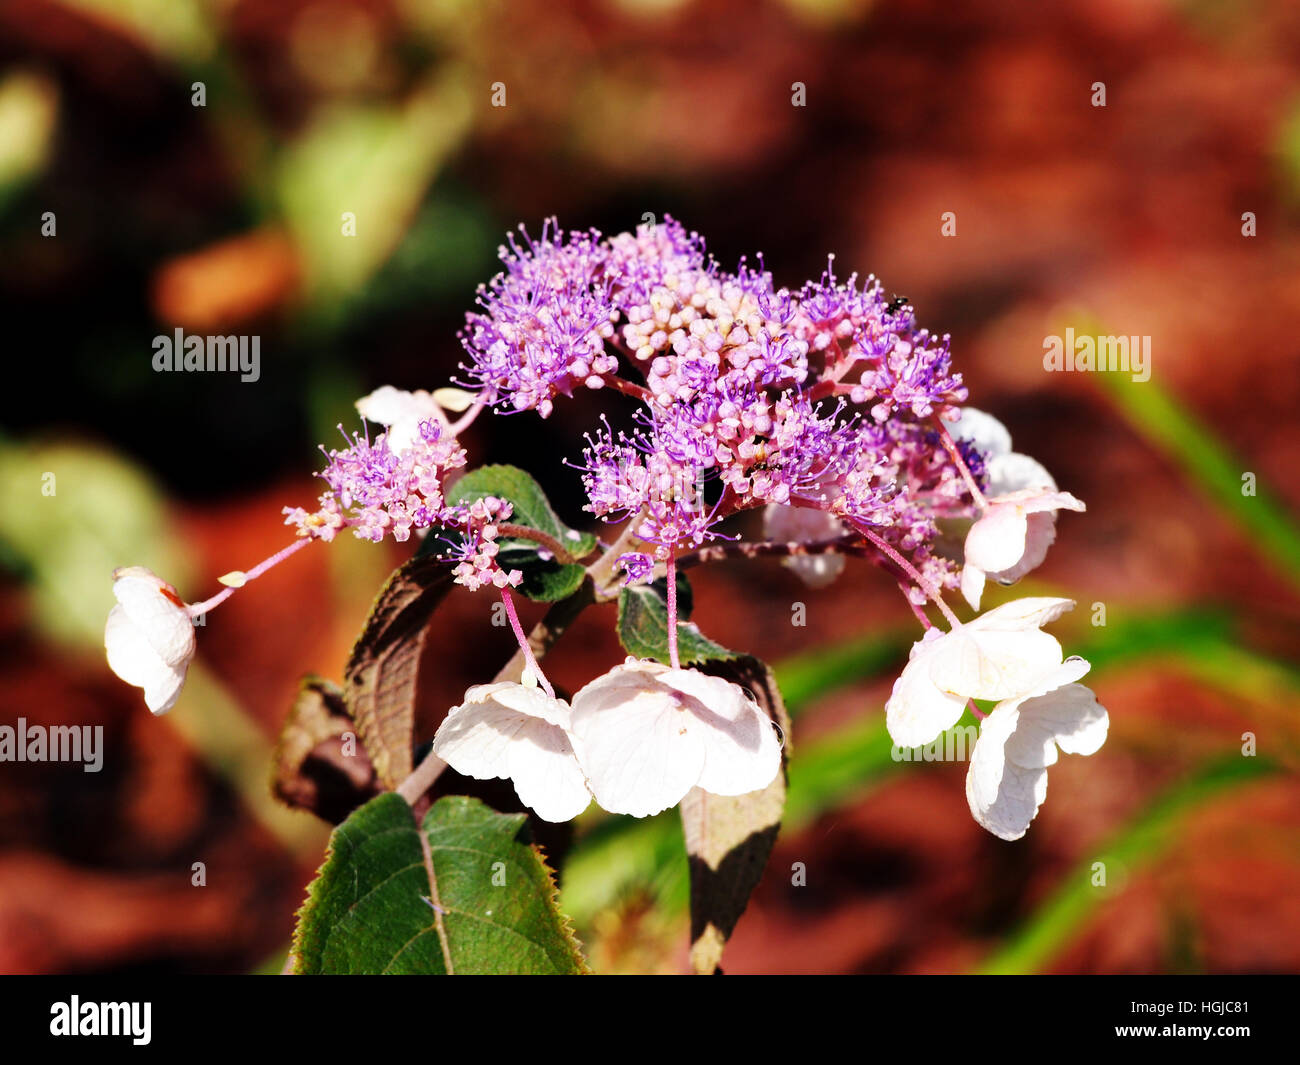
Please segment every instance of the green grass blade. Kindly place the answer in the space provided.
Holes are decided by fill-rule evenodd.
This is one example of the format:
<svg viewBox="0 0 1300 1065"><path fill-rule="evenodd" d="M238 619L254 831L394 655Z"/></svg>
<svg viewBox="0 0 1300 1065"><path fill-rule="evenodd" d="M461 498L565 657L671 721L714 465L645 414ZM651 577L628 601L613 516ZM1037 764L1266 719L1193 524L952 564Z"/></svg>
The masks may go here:
<svg viewBox="0 0 1300 1065"><path fill-rule="evenodd" d="M1115 897L1113 892L1092 885L1093 863L1103 861L1109 870L1132 869L1155 862L1176 837L1184 817L1227 793L1275 773L1275 766L1266 760L1236 756L1207 765L1165 792L1140 811L1097 852L1080 861L1053 894L976 971L985 974L1022 974L1039 972L1072 940L1103 901Z"/></svg>
<svg viewBox="0 0 1300 1065"><path fill-rule="evenodd" d="M1098 381L1134 428L1155 448L1169 457L1191 476L1217 505L1241 526L1256 546L1296 585L1300 587L1300 531L1293 516L1266 489L1257 484L1255 496L1243 495L1244 463L1232 454L1200 421L1153 381L1135 383L1117 374L1097 374Z"/></svg>

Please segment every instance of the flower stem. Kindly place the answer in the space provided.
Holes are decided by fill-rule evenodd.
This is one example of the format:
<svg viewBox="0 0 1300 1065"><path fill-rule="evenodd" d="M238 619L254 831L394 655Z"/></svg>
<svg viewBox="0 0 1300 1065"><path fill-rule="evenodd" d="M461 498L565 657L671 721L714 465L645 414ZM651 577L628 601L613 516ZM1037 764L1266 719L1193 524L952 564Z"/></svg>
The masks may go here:
<svg viewBox="0 0 1300 1065"><path fill-rule="evenodd" d="M653 398L652 394L647 388L613 374L601 377L605 384L624 394L634 397L644 402L650 402Z"/></svg>
<svg viewBox="0 0 1300 1065"><path fill-rule="evenodd" d="M431 750L410 775L395 789L412 807L426 793L447 766L445 762L435 754Z"/></svg>
<svg viewBox="0 0 1300 1065"><path fill-rule="evenodd" d="M518 643L524 655L527 668L550 697L554 698L554 689L543 673L520 623L509 588L501 587L501 594L507 615Z"/></svg>
<svg viewBox="0 0 1300 1065"><path fill-rule="evenodd" d="M547 534L531 527L512 523L502 523L497 526L501 537L528 540L539 545L547 551L558 561L564 564L571 564L577 560L559 541Z"/></svg>
<svg viewBox="0 0 1300 1065"><path fill-rule="evenodd" d="M448 426L450 436L457 437L473 423L484 408L484 403L481 396L456 422Z"/></svg>
<svg viewBox="0 0 1300 1065"><path fill-rule="evenodd" d="M906 575L918 585L937 606L953 628L960 627L960 622L943 599L938 589L929 581L897 551L882 538L864 525L854 522L854 527L880 551L893 561Z"/></svg>
<svg viewBox="0 0 1300 1065"><path fill-rule="evenodd" d="M667 592L667 634L670 664L673 669L679 669L677 614L676 565L674 555L670 550L666 566Z"/></svg>
<svg viewBox="0 0 1300 1065"><path fill-rule="evenodd" d="M898 584L914 614L922 626L923 630L928 631L933 627L932 623L921 606L914 602L911 596L911 590L907 582L899 579Z"/></svg>
<svg viewBox="0 0 1300 1065"><path fill-rule="evenodd" d="M936 413L933 419L938 431L942 444L967 485L976 506L981 510L985 509L986 502L985 498L958 449L941 417Z"/></svg>
<svg viewBox="0 0 1300 1065"><path fill-rule="evenodd" d="M243 574L239 585L226 588L212 597L199 603L190 604L187 609L192 618L204 614L230 597L234 592L314 541L315 537L303 537L296 540Z"/></svg>

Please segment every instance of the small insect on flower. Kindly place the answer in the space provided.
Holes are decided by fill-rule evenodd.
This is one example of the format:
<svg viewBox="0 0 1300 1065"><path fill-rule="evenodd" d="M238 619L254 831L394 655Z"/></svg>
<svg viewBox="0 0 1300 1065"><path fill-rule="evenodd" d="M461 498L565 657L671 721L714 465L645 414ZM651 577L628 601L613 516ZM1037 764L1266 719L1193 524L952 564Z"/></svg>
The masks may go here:
<svg viewBox="0 0 1300 1065"><path fill-rule="evenodd" d="M902 295L894 295L885 307L885 313L892 316L910 303L909 297Z"/></svg>

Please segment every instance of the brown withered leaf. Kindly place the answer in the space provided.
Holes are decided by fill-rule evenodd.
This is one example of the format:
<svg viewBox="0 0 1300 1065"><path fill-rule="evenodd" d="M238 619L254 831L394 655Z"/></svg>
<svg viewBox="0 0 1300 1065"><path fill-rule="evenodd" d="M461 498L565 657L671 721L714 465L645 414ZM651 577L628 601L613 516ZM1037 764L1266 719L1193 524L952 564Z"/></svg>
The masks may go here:
<svg viewBox="0 0 1300 1065"><path fill-rule="evenodd" d="M417 555L393 572L377 597L362 634L354 646L345 670L344 699L382 785L391 791L412 772L414 712L418 666L429 619L453 583L451 567L433 555Z"/></svg>
<svg viewBox="0 0 1300 1065"><path fill-rule="evenodd" d="M284 724L272 764L272 792L290 807L308 810L332 824L339 824L357 807L381 791L373 765L362 742L355 735L356 726L348 714L342 690L331 681L315 676L307 676Z"/></svg>

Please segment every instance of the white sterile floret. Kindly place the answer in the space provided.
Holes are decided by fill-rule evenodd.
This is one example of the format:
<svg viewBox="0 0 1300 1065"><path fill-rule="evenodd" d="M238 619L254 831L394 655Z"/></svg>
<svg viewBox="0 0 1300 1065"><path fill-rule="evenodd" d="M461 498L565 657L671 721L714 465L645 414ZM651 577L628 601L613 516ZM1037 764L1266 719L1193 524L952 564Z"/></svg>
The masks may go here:
<svg viewBox="0 0 1300 1065"><path fill-rule="evenodd" d="M1048 768L1058 760L1058 749L1068 754L1091 755L1105 743L1109 717L1090 689L1076 682L1090 669L1086 660L1072 657L1040 679L1028 693L1000 703L984 721L967 770L966 791L971 813L980 825L1003 840L1022 838L1046 797Z"/></svg>
<svg viewBox="0 0 1300 1065"><path fill-rule="evenodd" d="M385 437L390 450L396 453L411 447L420 437L420 423L430 420L445 428L448 423L439 403L429 392L422 390L411 392L401 390L386 384L356 402L356 409L364 419L386 426Z"/></svg>
<svg viewBox="0 0 1300 1065"><path fill-rule="evenodd" d="M769 503L764 512L764 534L767 539L778 542L806 544L833 539L845 533L845 526L828 512L816 509ZM796 574L804 583L813 588L823 588L832 583L844 570L846 561L843 555L835 552L824 552L818 554L796 555L783 560L783 564Z"/></svg>
<svg viewBox="0 0 1300 1065"><path fill-rule="evenodd" d="M717 795L740 795L765 788L781 769L781 743L769 716L739 686L692 669L673 669L660 663L631 659L588 684L574 697L571 727L574 749L598 804L607 811L645 817L678 804L694 786Z"/></svg>
<svg viewBox="0 0 1300 1065"><path fill-rule="evenodd" d="M550 697L537 687L506 682L471 687L466 693L464 703L452 709L434 737L433 752L458 772L477 779L510 778L521 801L548 822L568 821L584 811L592 799L569 738L570 708L564 701Z"/></svg>
<svg viewBox="0 0 1300 1065"><path fill-rule="evenodd" d="M1055 538L1056 512L1061 509L1084 511L1086 505L1071 494L1059 491L1050 473L1032 457L1011 451L1011 436L996 418L968 406L950 428L954 438L972 441L985 454L988 490L985 508L966 536L961 584L962 594L972 607L978 609L987 577L1009 585L1041 564Z"/></svg>
<svg viewBox="0 0 1300 1065"><path fill-rule="evenodd" d="M967 699L1003 700L1018 697L1031 689L1036 680L1062 663L1063 652L1058 641L1040 628L1073 607L1073 600L1041 597L1014 600L944 634L934 629L913 646L909 661L896 682L886 706L887 728L895 744L903 748L925 745L958 722Z"/></svg>
<svg viewBox="0 0 1300 1065"><path fill-rule="evenodd" d="M105 649L109 666L123 681L143 689L147 706L156 715L169 710L177 701L196 648L194 625L190 614L174 588L146 568L137 566L115 569L113 590L118 603L110 611L105 630Z"/></svg>

